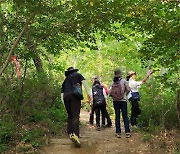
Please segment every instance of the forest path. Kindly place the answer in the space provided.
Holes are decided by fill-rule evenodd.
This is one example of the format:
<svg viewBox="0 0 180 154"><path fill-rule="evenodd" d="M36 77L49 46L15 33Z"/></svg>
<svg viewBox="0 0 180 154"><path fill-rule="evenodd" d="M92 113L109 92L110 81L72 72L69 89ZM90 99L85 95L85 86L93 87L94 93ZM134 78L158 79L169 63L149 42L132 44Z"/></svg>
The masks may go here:
<svg viewBox="0 0 180 154"><path fill-rule="evenodd" d="M76 148L73 143L68 137L67 135L61 138L57 138L51 139L52 144L49 146L45 147L41 153L44 154L130 154L128 153L137 154L152 154L156 153L157 154L162 153L162 152L151 149L148 143L142 141L142 135L141 133L137 131L131 132L132 137L130 138L126 138L125 135L124 130L123 130L121 138L117 138L115 135L114 120L113 122L113 126L110 128L105 128L100 131L97 131L95 127L90 125L87 123L89 119L89 114L87 111L81 110L80 120L82 124L80 131L81 136L80 138L81 144L81 148Z"/></svg>

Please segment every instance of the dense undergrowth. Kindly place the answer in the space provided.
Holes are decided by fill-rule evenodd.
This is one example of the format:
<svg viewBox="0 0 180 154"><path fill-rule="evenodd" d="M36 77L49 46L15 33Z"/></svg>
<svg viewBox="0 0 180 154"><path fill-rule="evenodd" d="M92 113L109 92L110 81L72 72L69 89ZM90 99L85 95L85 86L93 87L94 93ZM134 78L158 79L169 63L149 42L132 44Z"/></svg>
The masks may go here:
<svg viewBox="0 0 180 154"><path fill-rule="evenodd" d="M1 102L0 111L0 152L11 150L18 151L27 151L32 149L37 149L43 146L47 141L50 136L55 135L60 135L64 130L65 126L66 114L63 103L61 102L60 95L60 83L52 78L46 75L41 75L33 74L24 80L15 78L11 80L6 80L6 78L2 78L0 83L2 88L0 90L0 104ZM177 128L177 123L176 104L175 106L176 98L176 94L171 89L163 87L163 85L159 82L154 79L150 79L146 85L143 85L140 90L141 96L140 107L141 105L142 112L138 119L138 125L145 134L144 136L144 140L150 140L150 136L152 136L147 134L159 133L165 130L171 130ZM108 106L108 110L112 117L113 117L114 112L111 98L108 98L109 105ZM86 103L81 105L89 109L90 109L89 104ZM130 103L128 103L128 110L130 115Z"/></svg>
<svg viewBox="0 0 180 154"><path fill-rule="evenodd" d="M38 148L43 146L49 136L61 133L64 127L66 116L66 112L64 112L64 107L60 99L60 87L57 82L47 77L43 77L35 75L33 77L29 77L25 79L23 84L21 79L13 79L9 81L5 80L5 78L1 78L1 87L5 87L0 89L0 103L1 101L0 110L0 152L6 151L10 149L25 151L31 148ZM30 146L22 146L26 144Z"/></svg>
<svg viewBox="0 0 180 154"><path fill-rule="evenodd" d="M141 105L142 112L138 119L139 123L138 125L145 130L149 132L152 132L162 130L171 130L178 127L177 125L178 121L177 115L176 100L176 93L171 88L167 88L160 82L154 79L150 80L145 86L144 84L140 90L141 96L140 107Z"/></svg>

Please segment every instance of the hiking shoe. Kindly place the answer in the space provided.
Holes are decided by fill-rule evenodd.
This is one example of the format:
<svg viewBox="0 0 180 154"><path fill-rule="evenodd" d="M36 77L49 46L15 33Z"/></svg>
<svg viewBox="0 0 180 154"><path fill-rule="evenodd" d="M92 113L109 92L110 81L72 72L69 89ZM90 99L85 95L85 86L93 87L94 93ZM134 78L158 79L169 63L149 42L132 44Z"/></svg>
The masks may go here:
<svg viewBox="0 0 180 154"><path fill-rule="evenodd" d="M102 128L106 128L106 125L104 124L102 124Z"/></svg>
<svg viewBox="0 0 180 154"><path fill-rule="evenodd" d="M91 122L88 123L93 126L93 123Z"/></svg>
<svg viewBox="0 0 180 154"><path fill-rule="evenodd" d="M116 136L117 138L121 138L121 133L117 133Z"/></svg>
<svg viewBox="0 0 180 154"><path fill-rule="evenodd" d="M126 133L126 138L130 138L131 136L131 134L130 133Z"/></svg>
<svg viewBox="0 0 180 154"><path fill-rule="evenodd" d="M96 130L99 131L100 131L100 126L97 126Z"/></svg>
<svg viewBox="0 0 180 154"><path fill-rule="evenodd" d="M139 128L135 125L134 125L132 126L131 127L131 128L136 129L137 129Z"/></svg>
<svg viewBox="0 0 180 154"><path fill-rule="evenodd" d="M78 136L73 133L73 134L70 135L70 139L74 142L77 147L80 147L81 145L80 141L79 140Z"/></svg>
<svg viewBox="0 0 180 154"><path fill-rule="evenodd" d="M111 126L112 128L112 124L107 124L106 127L110 128Z"/></svg>

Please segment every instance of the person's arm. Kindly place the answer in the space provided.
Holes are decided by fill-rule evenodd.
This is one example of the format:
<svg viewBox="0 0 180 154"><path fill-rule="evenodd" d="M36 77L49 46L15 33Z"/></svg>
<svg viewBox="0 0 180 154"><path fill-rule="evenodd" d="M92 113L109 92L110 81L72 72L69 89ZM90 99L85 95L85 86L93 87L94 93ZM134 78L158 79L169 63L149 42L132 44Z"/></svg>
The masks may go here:
<svg viewBox="0 0 180 154"><path fill-rule="evenodd" d="M112 83L109 89L109 94L108 94L111 98L111 94L110 96L111 92L112 86L113 83Z"/></svg>
<svg viewBox="0 0 180 154"><path fill-rule="evenodd" d="M92 109L93 105L93 98L92 94L93 96L92 92L92 88L90 91L90 95L88 95L88 101Z"/></svg>
<svg viewBox="0 0 180 154"><path fill-rule="evenodd" d="M106 90L103 88L103 93L105 100L107 97Z"/></svg>
<svg viewBox="0 0 180 154"><path fill-rule="evenodd" d="M64 93L61 93L61 100L64 104L64 98L63 100Z"/></svg>
<svg viewBox="0 0 180 154"><path fill-rule="evenodd" d="M131 90L129 86L129 82L127 81L125 81L125 91L127 96L130 91Z"/></svg>
<svg viewBox="0 0 180 154"><path fill-rule="evenodd" d="M65 82L64 84L65 81L64 81L61 88L61 100L64 104L64 86Z"/></svg>
<svg viewBox="0 0 180 154"><path fill-rule="evenodd" d="M152 73L152 71L150 70L142 81L142 83L145 83L149 77Z"/></svg>
<svg viewBox="0 0 180 154"><path fill-rule="evenodd" d="M107 107L108 105L107 96L105 88L103 88L103 94L105 99L106 105Z"/></svg>

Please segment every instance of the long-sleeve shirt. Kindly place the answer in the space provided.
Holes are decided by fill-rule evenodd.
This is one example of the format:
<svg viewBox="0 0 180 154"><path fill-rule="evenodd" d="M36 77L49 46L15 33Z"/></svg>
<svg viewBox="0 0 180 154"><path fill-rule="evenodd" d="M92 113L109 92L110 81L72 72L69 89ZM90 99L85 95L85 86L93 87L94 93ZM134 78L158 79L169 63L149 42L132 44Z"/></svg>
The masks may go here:
<svg viewBox="0 0 180 154"><path fill-rule="evenodd" d="M140 88L140 86L142 83L142 81L136 81L131 78L129 80L129 86L132 92L138 92L138 88Z"/></svg>

